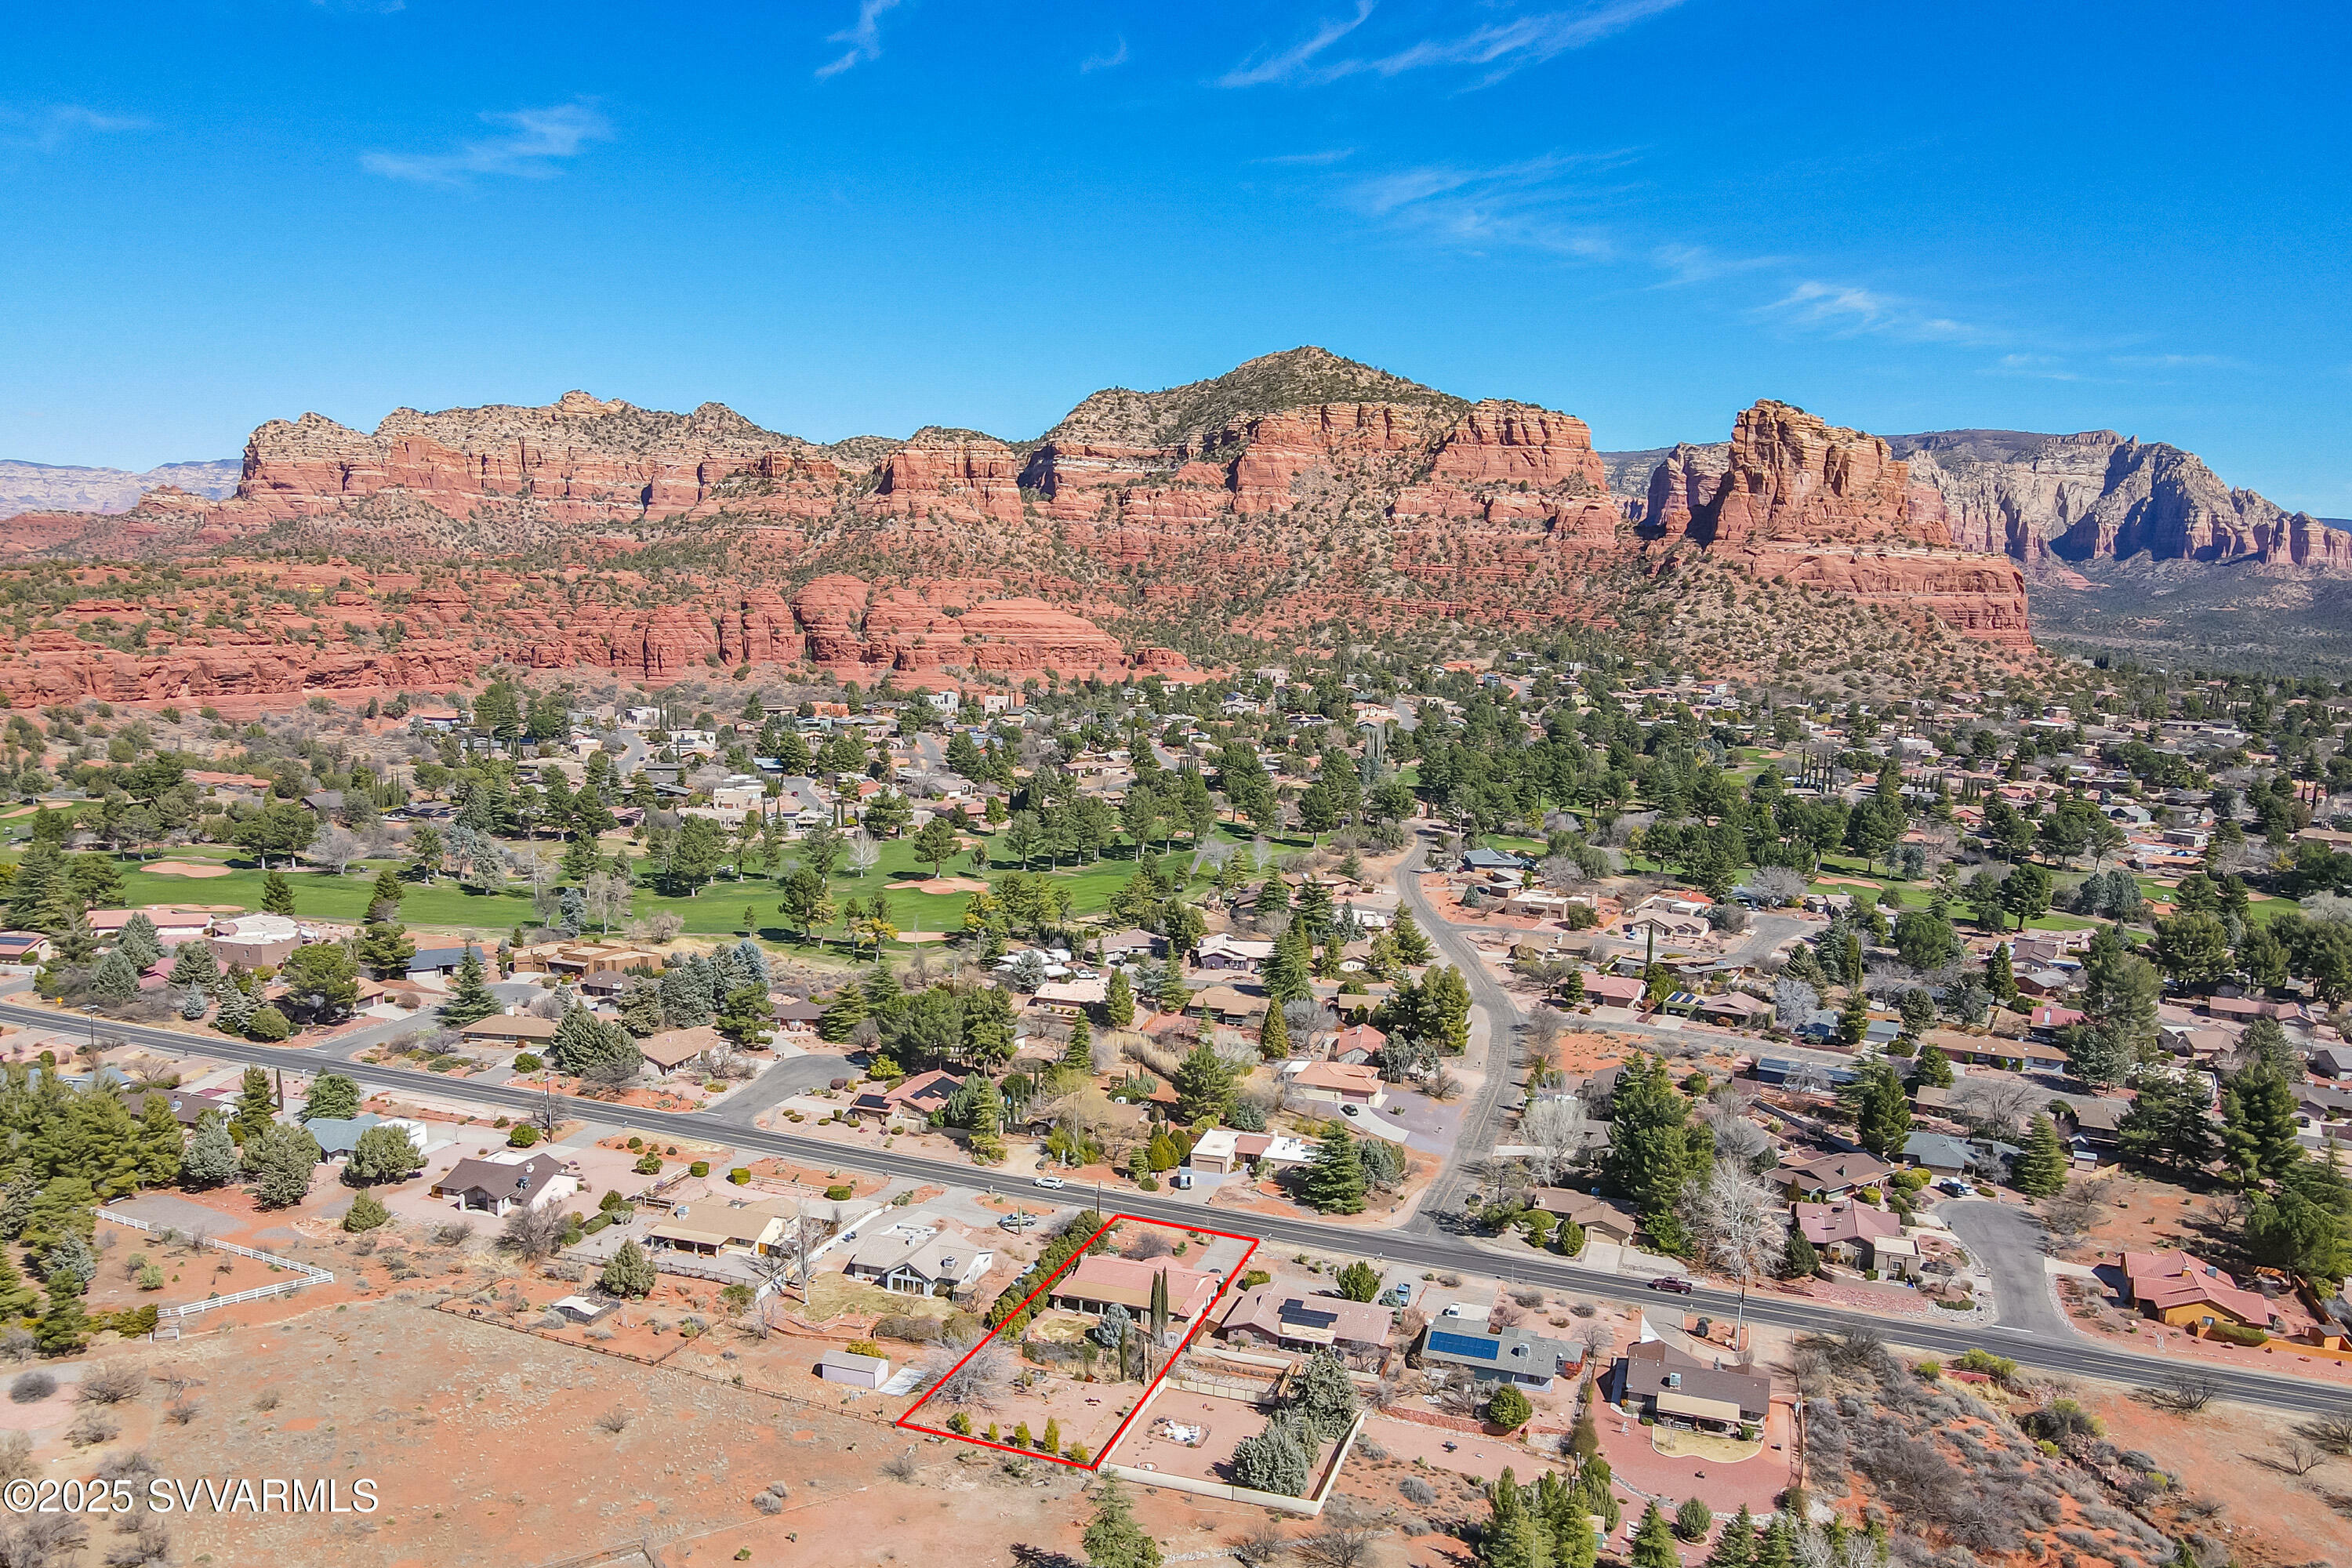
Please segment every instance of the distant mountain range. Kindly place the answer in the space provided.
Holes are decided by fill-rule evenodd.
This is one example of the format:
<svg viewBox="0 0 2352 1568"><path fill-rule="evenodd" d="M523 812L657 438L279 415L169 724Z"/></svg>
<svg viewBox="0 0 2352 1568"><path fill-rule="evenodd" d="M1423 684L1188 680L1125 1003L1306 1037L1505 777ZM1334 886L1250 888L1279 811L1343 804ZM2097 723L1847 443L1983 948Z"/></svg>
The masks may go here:
<svg viewBox="0 0 2352 1568"><path fill-rule="evenodd" d="M67 510L117 514L131 510L142 493L167 486L212 500L222 500L235 492L243 465L238 458L170 463L139 473L111 468L56 465L0 458L0 517L33 510Z"/></svg>

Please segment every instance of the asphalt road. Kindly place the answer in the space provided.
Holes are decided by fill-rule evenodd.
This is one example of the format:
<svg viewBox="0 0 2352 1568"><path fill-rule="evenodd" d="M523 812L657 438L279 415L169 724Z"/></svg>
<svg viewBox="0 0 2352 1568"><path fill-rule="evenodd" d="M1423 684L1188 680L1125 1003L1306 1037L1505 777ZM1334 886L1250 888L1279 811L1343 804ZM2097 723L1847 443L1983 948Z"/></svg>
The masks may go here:
<svg viewBox="0 0 2352 1568"><path fill-rule="evenodd" d="M1523 1055L1518 1037L1526 1021L1507 991L1493 978L1465 936L1439 916L1421 888L1420 874L1427 863L1430 841L1425 835L1393 873L1401 897L1442 957L1464 973L1474 1006L1486 1021L1483 1081L1477 1097L1462 1112L1452 1153L1405 1229L1428 1234L1459 1213L1476 1184L1465 1167L1485 1157L1496 1145L1504 1099L1512 1088Z"/></svg>
<svg viewBox="0 0 2352 1568"><path fill-rule="evenodd" d="M1538 1254L1521 1258L1488 1250L1453 1235L1352 1229L1303 1219L1234 1215L1136 1192L1104 1198L1106 1209L1192 1226L1229 1217L1244 1220L1250 1232L1282 1245L1465 1273L1497 1275L1514 1282L1624 1302L1656 1299L1635 1282ZM2041 1370L2131 1384L2145 1384L2178 1365L2108 1350L2079 1335L2054 1336L2008 1326L1955 1328L1923 1320L1878 1318L1775 1297L1755 1297L1747 1305L1747 1316L1759 1322L1812 1331L1868 1330L1912 1348L1948 1356L1984 1347ZM664 1112L578 1099L583 1112L650 1131L658 1128L754 1151L954 1187L989 1184L987 1174L966 1165L743 1127L709 1112ZM2197 1363L2231 1401L2292 1412L2352 1413L2352 1388ZM309 1074L322 1065L318 1053L132 1025L116 1025L114 1032L128 1041L162 1051L199 1055ZM540 1091L468 1082L458 1086L429 1072L373 1067L354 1069L364 1083L471 1100L528 1111L541 1104ZM1739 1302L1735 1292L1700 1287L1690 1296L1664 1298L1663 1305L1719 1318L1732 1316ZM0 1002L0 1019L53 1026L60 1016L51 1010ZM1067 1204L1084 1207L1087 1194L1073 1189L1059 1195Z"/></svg>

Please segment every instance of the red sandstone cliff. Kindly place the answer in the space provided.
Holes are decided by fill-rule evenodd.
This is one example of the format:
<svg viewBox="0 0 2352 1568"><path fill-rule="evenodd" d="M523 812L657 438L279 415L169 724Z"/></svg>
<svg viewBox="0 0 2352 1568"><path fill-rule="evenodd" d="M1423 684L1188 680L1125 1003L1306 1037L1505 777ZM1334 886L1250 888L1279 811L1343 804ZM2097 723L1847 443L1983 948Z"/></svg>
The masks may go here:
<svg viewBox="0 0 2352 1568"><path fill-rule="evenodd" d="M1685 545L1735 555L1752 570L1931 616L1991 642L2026 647L2022 580L2006 561L1953 550L1944 497L1911 479L1884 442L1773 402L1743 412L1727 449L1678 448L1653 477L1646 519L1626 523L1583 420L1524 403L1462 401L1317 350L1293 350L1166 393L1097 393L1033 447L935 426L901 442L864 437L824 447L763 429L715 404L677 416L572 393L550 406L394 412L366 435L311 414L255 431L236 495L223 502L153 493L123 517L38 513L0 526L0 546L16 554L205 557L267 530L270 544L467 565L550 549L621 570L639 548L718 549L709 585L659 573L626 598L444 603L421 595L384 607L444 632L355 659L336 679L398 684L399 662L509 658L539 668L593 667L666 677L696 665L809 661L842 673L1139 669L1164 655L1125 652L1075 609L1216 606L1260 626L1306 614L1458 616L1496 624L1606 616L1594 574ZM281 680L274 668L238 675L214 651L153 680ZM994 583L997 605L942 601L935 585L964 577ZM932 584L918 595L867 587L874 580Z"/></svg>

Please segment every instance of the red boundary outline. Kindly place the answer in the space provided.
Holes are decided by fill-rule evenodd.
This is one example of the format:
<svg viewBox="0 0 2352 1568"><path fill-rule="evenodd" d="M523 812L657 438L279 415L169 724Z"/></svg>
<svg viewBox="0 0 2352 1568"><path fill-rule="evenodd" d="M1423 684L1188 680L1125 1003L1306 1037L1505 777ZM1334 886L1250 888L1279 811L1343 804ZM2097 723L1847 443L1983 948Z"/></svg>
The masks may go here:
<svg viewBox="0 0 2352 1568"><path fill-rule="evenodd" d="M1002 1324L994 1327L894 1424L896 1427L1034 1458L1042 1458L1091 1473L1097 1469L1151 1398L1175 1362L1207 1324L1211 1313L1246 1267L1264 1238L1120 1212L1097 1226L1079 1248L1022 1301L1022 1311L1086 1257L1094 1242L1118 1224L1127 1221L1247 1242L1244 1255L1222 1282L1205 1308L1115 1431L1100 1446L1089 1463L939 1428L918 1424L912 1418L933 1395L938 1386L1002 1331Z"/></svg>

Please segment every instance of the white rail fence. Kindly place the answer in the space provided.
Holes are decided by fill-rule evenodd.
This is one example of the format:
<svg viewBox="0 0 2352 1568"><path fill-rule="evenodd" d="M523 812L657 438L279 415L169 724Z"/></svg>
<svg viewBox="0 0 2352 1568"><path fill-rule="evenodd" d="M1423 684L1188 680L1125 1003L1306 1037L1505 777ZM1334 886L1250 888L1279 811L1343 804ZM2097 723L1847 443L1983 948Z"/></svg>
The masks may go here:
<svg viewBox="0 0 2352 1568"><path fill-rule="evenodd" d="M204 1246L263 1262L292 1273L294 1278L237 1292L174 1306L158 1307L156 1333L176 1338L183 1322L215 1309L287 1294L311 1285L332 1283L333 1273L305 1263L206 1236L198 1238ZM99 1208L98 1217L117 1225L155 1234L175 1229Z"/></svg>

